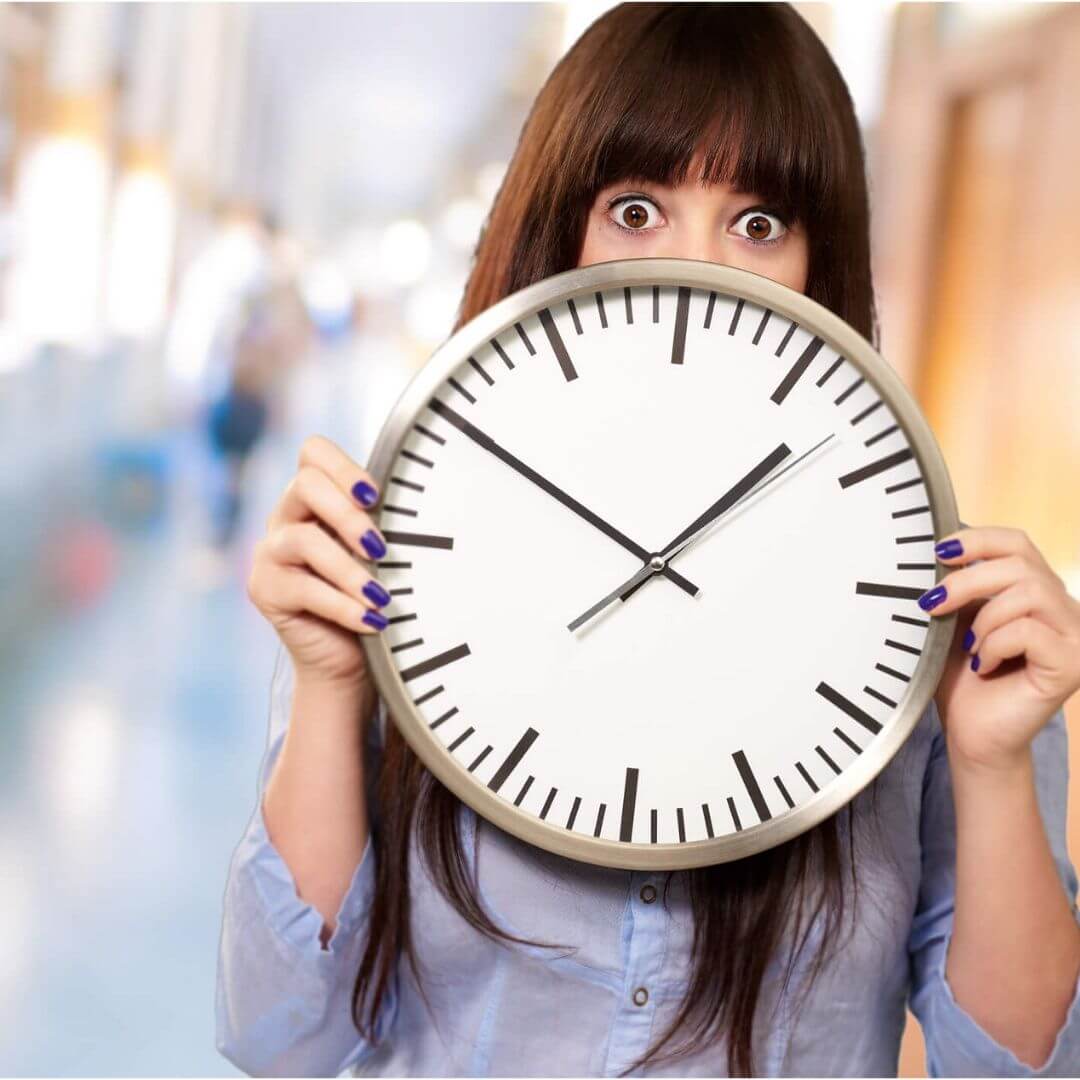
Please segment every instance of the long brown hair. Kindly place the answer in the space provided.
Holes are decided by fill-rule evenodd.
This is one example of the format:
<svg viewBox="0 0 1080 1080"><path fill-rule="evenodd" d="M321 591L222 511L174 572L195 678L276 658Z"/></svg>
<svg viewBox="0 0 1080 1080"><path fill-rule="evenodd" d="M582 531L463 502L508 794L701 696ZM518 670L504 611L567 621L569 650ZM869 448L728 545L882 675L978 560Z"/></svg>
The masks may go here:
<svg viewBox="0 0 1080 1080"><path fill-rule="evenodd" d="M868 199L861 140L850 96L824 45L794 9L783 3L628 3L614 8L594 22L554 69L533 104L480 238L454 329L521 287L578 265L589 211L600 188L632 177L670 185L682 184L694 153L704 151L702 182L728 182L765 198L785 220L805 226L809 243L807 293L878 345L870 265ZM819 971L849 909L846 882L855 896L853 802L843 810L786 844L737 861L684 871L694 920L693 969L681 1008L663 1038L626 1071L652 1061L673 1060L726 1033L728 1074L753 1075L752 1027L765 972L791 930L785 987L815 924L822 932L806 988ZM378 867L369 936L351 1003L359 1032L374 1041L375 1021L403 951L424 994L409 921L408 852L412 829L440 891L470 925L493 940L529 943L496 927L478 900L457 829L458 798L428 772L392 722L387 728L370 820ZM657 1055L684 1027L690 1036L681 1049Z"/></svg>

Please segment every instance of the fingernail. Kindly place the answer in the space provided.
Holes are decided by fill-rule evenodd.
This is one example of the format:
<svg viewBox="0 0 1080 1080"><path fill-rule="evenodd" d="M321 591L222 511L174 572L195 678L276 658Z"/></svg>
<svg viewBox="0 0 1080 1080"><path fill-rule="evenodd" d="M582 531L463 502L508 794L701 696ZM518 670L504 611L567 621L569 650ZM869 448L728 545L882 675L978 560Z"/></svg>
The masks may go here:
<svg viewBox="0 0 1080 1080"><path fill-rule="evenodd" d="M944 585L939 585L924 593L924 594L918 598L918 603L923 610L930 610L938 605L946 599L946 589Z"/></svg>
<svg viewBox="0 0 1080 1080"><path fill-rule="evenodd" d="M363 622L377 630L384 630L388 624L388 620L385 616L378 612L369 610L364 615L362 619Z"/></svg>
<svg viewBox="0 0 1080 1080"><path fill-rule="evenodd" d="M957 557L963 554L963 549L961 541L957 539L949 539L936 545L935 550L938 557L945 559L949 559Z"/></svg>
<svg viewBox="0 0 1080 1080"><path fill-rule="evenodd" d="M979 654L975 654L971 659L971 670L975 671L979 671L980 661Z"/></svg>
<svg viewBox="0 0 1080 1080"><path fill-rule="evenodd" d="M969 651L974 643L975 639L975 636L970 628L968 628L964 636L962 646L965 651Z"/></svg>
<svg viewBox="0 0 1080 1080"><path fill-rule="evenodd" d="M386 553L386 546L379 534L374 529L370 529L361 536L360 541L368 555L373 559L378 559L383 557Z"/></svg>
<svg viewBox="0 0 1080 1080"><path fill-rule="evenodd" d="M369 580L363 587L362 591L365 596L378 606L385 606L391 601L391 595L374 580Z"/></svg>
<svg viewBox="0 0 1080 1080"><path fill-rule="evenodd" d="M360 503L366 507L370 507L374 505L378 498L378 493L376 488L362 479L352 486L352 494Z"/></svg>

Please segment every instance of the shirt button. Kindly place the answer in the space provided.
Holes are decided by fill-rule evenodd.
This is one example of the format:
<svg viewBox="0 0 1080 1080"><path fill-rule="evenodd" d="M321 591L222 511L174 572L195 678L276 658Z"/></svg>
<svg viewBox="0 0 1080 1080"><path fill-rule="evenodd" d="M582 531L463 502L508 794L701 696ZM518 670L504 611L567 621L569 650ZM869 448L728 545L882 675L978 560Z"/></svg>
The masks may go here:
<svg viewBox="0 0 1080 1080"><path fill-rule="evenodd" d="M633 1000L636 1005L643 1006L648 1002L648 990L644 987L639 987L633 991Z"/></svg>
<svg viewBox="0 0 1080 1080"><path fill-rule="evenodd" d="M656 888L650 884L644 884L640 891L640 896L643 902L647 903L651 903L655 901L657 894Z"/></svg>

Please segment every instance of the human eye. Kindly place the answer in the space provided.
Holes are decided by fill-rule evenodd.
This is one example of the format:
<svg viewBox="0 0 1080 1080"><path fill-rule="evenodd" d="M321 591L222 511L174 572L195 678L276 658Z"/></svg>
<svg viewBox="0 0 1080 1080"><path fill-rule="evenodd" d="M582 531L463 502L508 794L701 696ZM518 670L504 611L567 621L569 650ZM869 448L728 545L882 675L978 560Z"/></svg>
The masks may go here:
<svg viewBox="0 0 1080 1080"><path fill-rule="evenodd" d="M648 228L649 222L660 219L659 209L652 199L640 193L623 193L609 200L606 205L606 218L609 224L625 233L638 233L653 230Z"/></svg>
<svg viewBox="0 0 1080 1080"><path fill-rule="evenodd" d="M734 226L738 230L742 225L749 231L737 233L739 236L754 245L767 245L779 242L786 235L788 226L779 215L762 206L754 206L741 212Z"/></svg>

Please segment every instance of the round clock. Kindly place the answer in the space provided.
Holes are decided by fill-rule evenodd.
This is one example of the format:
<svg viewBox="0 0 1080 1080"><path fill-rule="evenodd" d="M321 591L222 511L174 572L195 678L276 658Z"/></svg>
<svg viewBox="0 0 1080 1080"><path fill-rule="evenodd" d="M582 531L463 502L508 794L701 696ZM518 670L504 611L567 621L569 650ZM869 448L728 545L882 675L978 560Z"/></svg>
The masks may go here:
<svg viewBox="0 0 1080 1080"><path fill-rule="evenodd" d="M645 258L601 263L554 275L499 301L452 335L408 384L381 431L368 466L383 492L375 517L389 548L373 570L392 595L386 631L361 637L378 690L406 740L434 775L486 820L532 844L588 863L632 869L678 869L736 859L783 842L822 821L861 791L898 751L931 698L944 666L956 615L930 618L916 601L940 577L933 539L959 527L952 485L928 424L898 376L864 338L821 304L755 273L693 259Z"/></svg>

